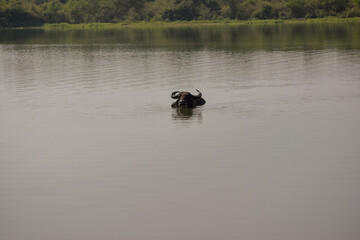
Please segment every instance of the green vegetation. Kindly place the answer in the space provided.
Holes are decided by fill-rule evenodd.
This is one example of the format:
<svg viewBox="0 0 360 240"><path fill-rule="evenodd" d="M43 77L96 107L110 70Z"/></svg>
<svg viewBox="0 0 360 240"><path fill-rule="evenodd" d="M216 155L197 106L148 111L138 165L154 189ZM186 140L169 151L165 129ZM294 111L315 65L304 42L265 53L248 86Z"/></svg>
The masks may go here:
<svg viewBox="0 0 360 240"><path fill-rule="evenodd" d="M285 19L253 20L203 20L181 21L124 21L117 23L84 23L78 24L60 23L46 24L40 28L47 30L69 30L84 29L82 30L91 29L108 29L131 28L147 28L145 29L153 28L172 27L207 26L211 26L226 25L230 26L239 25L266 25L286 23L287 24L312 23L349 23L360 22L360 17L350 18L346 18L326 17L328 18L304 19Z"/></svg>
<svg viewBox="0 0 360 240"><path fill-rule="evenodd" d="M234 20L264 20L271 19L279 21L284 19L303 18L322 18L331 16L339 18L360 17L360 0L0 0L0 27L15 27L40 26L46 23L68 23L72 24L91 23L97 23L91 27L98 26L106 26L99 23L119 23L123 24L130 23L134 21L143 21L154 22L163 21L167 22L196 20L199 23L214 22L218 21L223 22L230 22ZM65 27L65 24L55 26L59 26Z"/></svg>

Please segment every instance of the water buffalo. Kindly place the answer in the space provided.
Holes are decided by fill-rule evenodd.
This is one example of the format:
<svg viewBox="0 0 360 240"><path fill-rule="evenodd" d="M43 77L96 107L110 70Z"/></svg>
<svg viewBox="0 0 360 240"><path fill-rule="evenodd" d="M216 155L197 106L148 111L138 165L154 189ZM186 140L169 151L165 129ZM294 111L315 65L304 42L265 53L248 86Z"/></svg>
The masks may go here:
<svg viewBox="0 0 360 240"><path fill-rule="evenodd" d="M171 98L176 99L177 99L171 106L174 108L180 107L189 108L194 108L198 106L204 105L206 102L202 97L202 93L198 90L196 88L196 90L199 94L195 96L188 92L184 92L176 91L171 94Z"/></svg>

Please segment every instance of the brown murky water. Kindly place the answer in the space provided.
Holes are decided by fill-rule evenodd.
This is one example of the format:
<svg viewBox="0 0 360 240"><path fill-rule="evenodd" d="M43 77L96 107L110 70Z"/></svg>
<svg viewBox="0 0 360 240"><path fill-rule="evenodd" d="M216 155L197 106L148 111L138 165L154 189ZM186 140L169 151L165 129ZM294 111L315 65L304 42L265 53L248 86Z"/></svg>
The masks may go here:
<svg viewBox="0 0 360 240"><path fill-rule="evenodd" d="M225 28L167 28L147 30L58 31L22 30L0 32L0 239L33 240L95 240L99 239L154 240L246 239L257 240L358 240L360 236L360 39L359 24L251 26ZM186 90L196 93L195 89L201 90L207 103L189 113L171 109L170 92L177 90Z"/></svg>

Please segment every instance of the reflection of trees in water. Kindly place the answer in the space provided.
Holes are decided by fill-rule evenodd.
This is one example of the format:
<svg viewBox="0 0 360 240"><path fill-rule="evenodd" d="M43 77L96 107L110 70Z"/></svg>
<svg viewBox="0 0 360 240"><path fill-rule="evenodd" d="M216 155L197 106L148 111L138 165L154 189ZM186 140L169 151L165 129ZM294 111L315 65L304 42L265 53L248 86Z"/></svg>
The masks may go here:
<svg viewBox="0 0 360 240"><path fill-rule="evenodd" d="M360 49L359 32L359 23L344 23L342 24L297 24L263 25L230 26L225 28L209 27L204 26L200 27L171 27L144 29L135 28L123 29L100 29L96 31L86 30L80 30L66 31L54 28L53 30L41 30L37 29L25 30L0 30L0 43L6 43L47 44L51 43L56 44L80 44L83 49L92 51L99 48L93 44L108 44L107 47L118 48L119 46L134 47L134 49L152 48L165 48L171 50L191 50L207 47L229 50L256 50L260 49L267 50L280 49L292 47L304 46L309 49L321 49L330 45L339 48L350 48ZM125 44L123 45L113 45L110 43Z"/></svg>
<svg viewBox="0 0 360 240"><path fill-rule="evenodd" d="M196 109L190 108L174 108L172 112L172 119L175 121L187 122L190 123L195 121L193 120L197 120L198 123L202 123L202 112L201 108L194 108Z"/></svg>

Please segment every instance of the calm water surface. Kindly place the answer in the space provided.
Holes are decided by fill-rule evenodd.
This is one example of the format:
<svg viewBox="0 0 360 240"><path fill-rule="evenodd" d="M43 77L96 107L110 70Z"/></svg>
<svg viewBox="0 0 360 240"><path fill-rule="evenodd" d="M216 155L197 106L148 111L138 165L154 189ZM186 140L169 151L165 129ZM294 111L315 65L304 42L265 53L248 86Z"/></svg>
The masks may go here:
<svg viewBox="0 0 360 240"><path fill-rule="evenodd" d="M182 28L166 28L145 30L59 31L25 30L0 31L0 240L116 240L220 240L359 240L360 233L360 25L356 24L304 25ZM189 113L171 109L170 92L177 90L187 90L196 93L195 89L201 90L207 103Z"/></svg>

